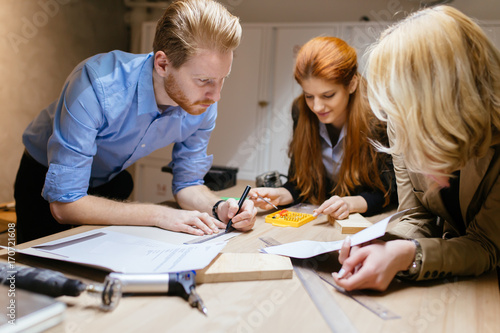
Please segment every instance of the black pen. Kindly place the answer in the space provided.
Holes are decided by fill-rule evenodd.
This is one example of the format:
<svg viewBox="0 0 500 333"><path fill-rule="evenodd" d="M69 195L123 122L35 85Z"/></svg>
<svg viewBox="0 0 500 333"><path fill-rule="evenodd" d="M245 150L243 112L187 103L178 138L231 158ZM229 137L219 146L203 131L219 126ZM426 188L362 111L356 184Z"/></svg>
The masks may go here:
<svg viewBox="0 0 500 333"><path fill-rule="evenodd" d="M238 205L238 210L235 215L236 216L239 212L251 188L248 184L239 200ZM232 219L230 219L226 226L225 233L231 232L233 228L234 229L232 226Z"/></svg>

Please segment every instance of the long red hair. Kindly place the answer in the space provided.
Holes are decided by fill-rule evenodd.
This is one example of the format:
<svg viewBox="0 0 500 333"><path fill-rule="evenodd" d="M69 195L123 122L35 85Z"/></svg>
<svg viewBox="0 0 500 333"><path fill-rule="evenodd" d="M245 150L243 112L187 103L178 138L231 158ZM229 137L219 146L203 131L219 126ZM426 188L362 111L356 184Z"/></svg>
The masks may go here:
<svg viewBox="0 0 500 333"><path fill-rule="evenodd" d="M303 94L298 97L295 102L299 110L299 116L289 148L288 155L292 158L295 169L290 181L295 181L301 192L301 196L313 204L320 204L326 199L325 193L335 194L341 196L352 195L356 187L366 187L374 190L378 189L385 193L385 206L390 202L389 191L385 189L381 179L380 172L381 159L386 158L385 154L377 152L369 139L381 142L387 142L385 124L379 121L371 111L366 96L366 82L357 71L357 58L356 51L343 40L333 37L316 37L305 44L300 50L297 56L294 74L296 81L300 84L305 80L312 77L340 83L347 87L356 74L358 78L358 86L355 92L350 95L347 113L347 131L344 141L344 151L337 184L330 190L326 188L326 170L323 164L319 130L319 122L317 117L308 107Z"/></svg>

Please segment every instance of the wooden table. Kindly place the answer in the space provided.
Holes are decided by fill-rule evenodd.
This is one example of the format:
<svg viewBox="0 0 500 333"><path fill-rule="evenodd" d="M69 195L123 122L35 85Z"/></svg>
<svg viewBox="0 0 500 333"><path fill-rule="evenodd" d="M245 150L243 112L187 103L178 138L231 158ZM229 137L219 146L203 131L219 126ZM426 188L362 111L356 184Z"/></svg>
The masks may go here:
<svg viewBox="0 0 500 333"><path fill-rule="evenodd" d="M294 274L293 279L242 282L212 283L198 285L197 290L208 310L207 318L179 297L153 296L141 296L123 297L115 311L104 313L88 305L88 298L81 296L77 298L67 297L58 298L68 305L65 322L53 328L49 332L219 332L330 332L329 328L300 282ZM367 292L375 301L399 315L401 319L383 320L349 298L327 285L332 295L359 332L497 332L500 325L500 296L496 272L478 277L442 280L415 284L394 281L387 292ZM327 222L326 217L321 217L298 228L281 228L265 223L264 218L268 212L261 212L253 230L230 240L222 252L257 252L264 245L258 237L269 236L281 242L288 242L303 239L326 241L341 239L345 236ZM86 281L104 281L104 272L72 264L18 255L17 262L29 265L59 270L69 276ZM90 226L83 226L17 246L24 248L97 228ZM237 186L220 192L220 196L239 196L245 184L240 181ZM338 264L332 264L330 271L338 270ZM370 218L377 222L382 216ZM0 259L7 259L4 254Z"/></svg>
<svg viewBox="0 0 500 333"><path fill-rule="evenodd" d="M16 221L16 215L15 208L10 208L9 205L11 205L15 207L13 202L8 202L10 203L1 203L0 206L1 207L0 212L0 232L4 232L8 230L9 224L10 226L13 222L15 225ZM7 207L9 208L4 208Z"/></svg>

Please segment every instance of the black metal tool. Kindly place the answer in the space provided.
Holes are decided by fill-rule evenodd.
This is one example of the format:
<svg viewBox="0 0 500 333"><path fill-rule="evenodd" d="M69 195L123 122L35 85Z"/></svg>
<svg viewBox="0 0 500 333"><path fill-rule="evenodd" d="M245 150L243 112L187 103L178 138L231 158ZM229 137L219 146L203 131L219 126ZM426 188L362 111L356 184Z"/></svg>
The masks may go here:
<svg viewBox="0 0 500 333"><path fill-rule="evenodd" d="M52 270L32 267L7 264L0 263L0 283L5 285L38 293L53 297L66 296L80 296L84 291L99 298L99 307L103 310L109 311L114 309L118 303L121 297L121 286L118 281L111 279L106 279L103 284L97 283L92 283L88 284L76 279L71 279L59 272Z"/></svg>

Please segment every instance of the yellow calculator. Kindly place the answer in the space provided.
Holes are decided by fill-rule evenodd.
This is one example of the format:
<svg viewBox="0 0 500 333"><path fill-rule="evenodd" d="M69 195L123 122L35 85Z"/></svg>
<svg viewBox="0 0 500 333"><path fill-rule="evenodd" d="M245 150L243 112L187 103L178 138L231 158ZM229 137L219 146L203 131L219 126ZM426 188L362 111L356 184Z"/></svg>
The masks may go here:
<svg viewBox="0 0 500 333"><path fill-rule="evenodd" d="M290 226L293 227L299 227L315 219L315 217L311 214L295 212L289 211L284 209L268 215L264 218L266 223L270 223L275 226L286 227Z"/></svg>

